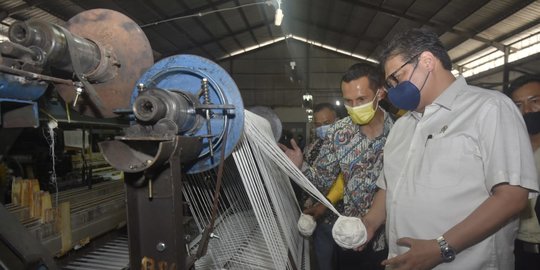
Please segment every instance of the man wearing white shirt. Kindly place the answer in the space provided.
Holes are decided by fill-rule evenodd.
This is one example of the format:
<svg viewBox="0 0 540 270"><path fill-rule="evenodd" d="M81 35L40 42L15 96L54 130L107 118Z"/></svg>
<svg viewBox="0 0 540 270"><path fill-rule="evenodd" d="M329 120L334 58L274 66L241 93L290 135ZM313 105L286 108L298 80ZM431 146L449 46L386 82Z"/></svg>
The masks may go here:
<svg viewBox="0 0 540 270"><path fill-rule="evenodd" d="M535 197L538 190L537 175L531 148L523 119L513 102L501 93L468 85L463 77L455 78L451 72L451 61L436 33L420 29L413 29L398 34L388 43L381 56L381 63L384 67L389 100L398 108L410 111L398 120L389 134L385 148L383 173L376 184L381 188L376 195L371 209L363 219L368 232L368 241L372 236L373 232L385 222L389 245L389 258L382 263L394 270L417 269L455 269L466 270L495 269L502 270L514 268L513 246L518 224L517 215L526 207L528 196Z"/></svg>

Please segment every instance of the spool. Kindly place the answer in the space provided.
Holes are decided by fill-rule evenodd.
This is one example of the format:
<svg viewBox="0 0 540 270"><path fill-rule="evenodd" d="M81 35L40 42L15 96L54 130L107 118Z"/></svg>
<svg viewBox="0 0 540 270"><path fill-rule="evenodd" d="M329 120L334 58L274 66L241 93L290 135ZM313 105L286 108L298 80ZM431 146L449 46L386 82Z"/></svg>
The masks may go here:
<svg viewBox="0 0 540 270"><path fill-rule="evenodd" d="M86 76L90 77L100 74L91 82L103 105L103 109L96 108L83 94L74 109L84 115L95 117L112 118L117 116L113 110L128 108L130 104L129 97L136 80L154 63L151 46L146 36L140 27L133 20L118 12L106 9L91 9L78 14L69 20L66 27L71 33L90 41L99 47L101 62ZM76 94L73 86L65 85L57 85L56 89L64 100L71 104L75 98ZM112 74L101 74L103 69L110 70L109 65L118 66ZM103 59L108 57L114 57L114 59Z"/></svg>

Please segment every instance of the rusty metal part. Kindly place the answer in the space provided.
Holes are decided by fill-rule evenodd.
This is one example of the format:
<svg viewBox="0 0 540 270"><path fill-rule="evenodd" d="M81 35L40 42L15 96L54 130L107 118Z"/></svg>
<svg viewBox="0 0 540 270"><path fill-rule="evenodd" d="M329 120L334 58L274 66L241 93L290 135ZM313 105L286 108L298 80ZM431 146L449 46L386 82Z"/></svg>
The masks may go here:
<svg viewBox="0 0 540 270"><path fill-rule="evenodd" d="M127 137L118 137L116 140L104 141L98 144L104 156L105 160L115 168L128 173L136 173L157 168L166 163L171 156L176 146L172 140L162 139L154 139L150 137L131 138ZM181 139L185 141L189 140L191 142L182 146L182 157L181 162L188 162L196 159L201 149L201 142L199 138L191 137Z"/></svg>
<svg viewBox="0 0 540 270"><path fill-rule="evenodd" d="M29 20L27 21L19 21L15 22L10 26L8 35L11 41L26 47L36 47L43 51L47 59L43 62L48 65L64 71L73 72L72 62L68 56L68 45L64 34L65 28L48 22L36 20ZM77 35L73 35L73 42L74 46L70 50L76 51L79 56L78 60L81 64L82 72L88 72L95 69L100 60L99 49L95 43Z"/></svg>
<svg viewBox="0 0 540 270"><path fill-rule="evenodd" d="M114 55L117 67L116 76L104 82L92 84L103 105L104 109L100 110L91 104L86 96L81 96L74 109L85 115L109 118L118 116L113 111L119 108L128 108L130 104L130 96L136 81L146 69L153 65L153 57L151 48L148 40L143 32L135 22L126 16L115 11L103 9L93 9L81 13L70 19L67 23L67 29L72 33L98 44L100 48L106 48ZM66 102L72 103L76 95L74 86L57 86L58 91ZM96 71L105 68L98 65ZM100 57L111 57L105 54ZM100 54L105 53L102 49Z"/></svg>
<svg viewBox="0 0 540 270"><path fill-rule="evenodd" d="M66 85L73 86L73 81L49 76L31 72L16 69L3 65L0 64L0 72L8 73L21 76L38 80L48 81L52 82Z"/></svg>
<svg viewBox="0 0 540 270"><path fill-rule="evenodd" d="M130 269L149 269L150 265L162 265L164 269L184 269L186 251L184 229L182 182L181 160L191 159L186 157L196 158L196 152L200 151L201 143L197 138L177 136L166 143L167 152L170 154L164 162L155 166L146 167L144 172L125 171L126 194L128 213L128 224L130 263ZM100 142L102 152L105 148L116 147L107 142ZM152 199L148 195L148 178L152 183ZM194 145L198 145L198 151L192 151Z"/></svg>
<svg viewBox="0 0 540 270"><path fill-rule="evenodd" d="M0 51L3 55L7 55L12 57L19 58L29 57L30 59L35 60L40 56L36 51L16 43L8 41L3 41L5 42L0 43Z"/></svg>

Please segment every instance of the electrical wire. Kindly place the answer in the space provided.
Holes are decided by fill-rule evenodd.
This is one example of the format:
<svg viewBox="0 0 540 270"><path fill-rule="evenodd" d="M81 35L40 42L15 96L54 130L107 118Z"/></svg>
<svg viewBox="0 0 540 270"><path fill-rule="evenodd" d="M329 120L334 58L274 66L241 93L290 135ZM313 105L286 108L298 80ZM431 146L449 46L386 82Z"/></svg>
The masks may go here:
<svg viewBox="0 0 540 270"><path fill-rule="evenodd" d="M182 16L175 17L146 24L140 25L141 28L144 28L157 25L168 22L178 20L195 17L202 17L211 14L221 12L234 10L246 7L258 5L271 5L273 1L263 1L265 2L260 2L250 3L234 7L224 8L210 11L206 12L201 12L194 14Z"/></svg>

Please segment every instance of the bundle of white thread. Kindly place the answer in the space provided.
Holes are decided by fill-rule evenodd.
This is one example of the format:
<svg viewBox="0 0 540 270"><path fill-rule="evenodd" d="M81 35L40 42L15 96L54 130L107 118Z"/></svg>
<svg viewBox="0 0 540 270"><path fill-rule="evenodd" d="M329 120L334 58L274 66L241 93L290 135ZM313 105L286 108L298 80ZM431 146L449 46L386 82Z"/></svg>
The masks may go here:
<svg viewBox="0 0 540 270"><path fill-rule="evenodd" d="M315 220L314 220L313 216L305 214L302 213L299 218L297 226L299 231L303 236L308 237L312 235L317 225Z"/></svg>
<svg viewBox="0 0 540 270"><path fill-rule="evenodd" d="M367 232L365 226L361 220L357 217L353 217L339 216L334 225L332 229L332 234L335 241L338 245L344 248L349 249L353 249L358 247L362 245L366 242L367 238Z"/></svg>

